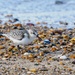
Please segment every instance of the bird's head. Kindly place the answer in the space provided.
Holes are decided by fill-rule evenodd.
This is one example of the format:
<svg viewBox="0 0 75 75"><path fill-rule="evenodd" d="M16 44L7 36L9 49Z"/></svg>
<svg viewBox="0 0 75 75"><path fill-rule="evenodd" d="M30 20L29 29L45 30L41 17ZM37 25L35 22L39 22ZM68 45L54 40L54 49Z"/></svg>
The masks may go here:
<svg viewBox="0 0 75 75"><path fill-rule="evenodd" d="M32 36L38 37L38 32L35 30L33 30L29 29L28 31L31 37Z"/></svg>

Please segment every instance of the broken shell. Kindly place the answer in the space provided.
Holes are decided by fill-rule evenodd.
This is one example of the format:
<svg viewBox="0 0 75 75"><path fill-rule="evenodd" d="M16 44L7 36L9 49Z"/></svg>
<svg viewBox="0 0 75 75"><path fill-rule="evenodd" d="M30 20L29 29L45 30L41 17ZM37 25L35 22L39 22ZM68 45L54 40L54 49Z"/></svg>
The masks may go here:
<svg viewBox="0 0 75 75"><path fill-rule="evenodd" d="M37 72L37 69L33 68L34 69L30 69L30 72L35 72L33 73Z"/></svg>

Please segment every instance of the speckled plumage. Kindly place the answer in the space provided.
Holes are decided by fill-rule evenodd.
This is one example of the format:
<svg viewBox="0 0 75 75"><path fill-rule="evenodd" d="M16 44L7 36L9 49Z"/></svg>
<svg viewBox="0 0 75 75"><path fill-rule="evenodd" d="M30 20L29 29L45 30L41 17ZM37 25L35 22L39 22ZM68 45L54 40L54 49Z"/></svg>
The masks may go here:
<svg viewBox="0 0 75 75"><path fill-rule="evenodd" d="M14 38L18 40L22 40L25 36L24 34L26 33L28 36L29 39L30 37L30 36L27 30L13 30L10 32L6 33L8 37L12 36L10 37Z"/></svg>

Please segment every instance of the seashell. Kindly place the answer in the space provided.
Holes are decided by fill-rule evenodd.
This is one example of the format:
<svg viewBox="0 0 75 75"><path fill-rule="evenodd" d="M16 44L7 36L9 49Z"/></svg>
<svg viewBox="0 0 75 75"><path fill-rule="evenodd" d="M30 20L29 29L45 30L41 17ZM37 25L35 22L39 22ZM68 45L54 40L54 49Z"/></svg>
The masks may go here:
<svg viewBox="0 0 75 75"><path fill-rule="evenodd" d="M59 58L64 60L68 59L67 56L63 55L64 56L60 56Z"/></svg>
<svg viewBox="0 0 75 75"><path fill-rule="evenodd" d="M38 69L34 68L29 70L31 71L29 72L33 72L34 73L38 71Z"/></svg>
<svg viewBox="0 0 75 75"><path fill-rule="evenodd" d="M25 52L24 55L27 56L31 54L32 53Z"/></svg>
<svg viewBox="0 0 75 75"><path fill-rule="evenodd" d="M2 60L6 60L8 59L3 57Z"/></svg>

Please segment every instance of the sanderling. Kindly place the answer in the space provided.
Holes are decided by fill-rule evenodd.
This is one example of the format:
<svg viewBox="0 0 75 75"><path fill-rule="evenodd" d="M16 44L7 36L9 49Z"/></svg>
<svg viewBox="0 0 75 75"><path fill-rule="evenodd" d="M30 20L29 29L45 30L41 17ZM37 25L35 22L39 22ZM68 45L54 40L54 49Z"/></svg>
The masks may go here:
<svg viewBox="0 0 75 75"><path fill-rule="evenodd" d="M13 43L17 45L18 48L20 44L21 45L27 45L31 43L38 35L36 31L30 29L28 30L20 30L16 29L14 30L13 30L9 32L4 34L5 33L0 33L0 35L4 36L11 40L12 42L13 40Z"/></svg>

